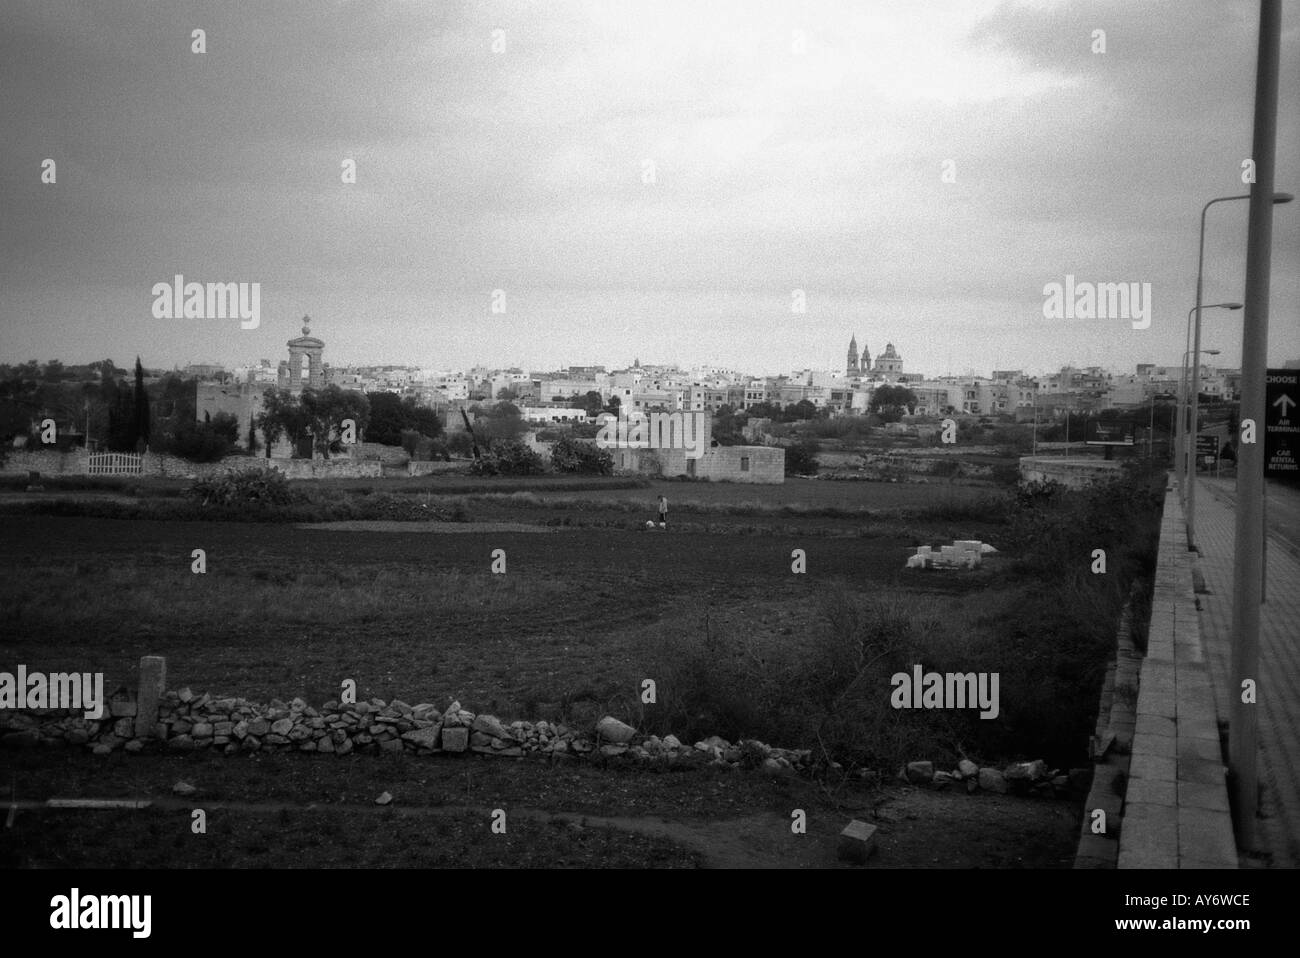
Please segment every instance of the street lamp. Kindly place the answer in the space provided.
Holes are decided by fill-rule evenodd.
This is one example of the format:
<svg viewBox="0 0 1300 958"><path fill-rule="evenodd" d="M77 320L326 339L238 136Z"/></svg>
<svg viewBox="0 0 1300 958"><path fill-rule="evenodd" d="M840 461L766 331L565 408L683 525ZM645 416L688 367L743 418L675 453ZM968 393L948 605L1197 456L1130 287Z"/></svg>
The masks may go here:
<svg viewBox="0 0 1300 958"><path fill-rule="evenodd" d="M1250 199L1250 193L1235 196L1215 198L1207 202L1202 210L1201 219L1195 308L1196 318L1193 350L1194 360L1192 382L1192 422L1199 413L1199 360L1203 281L1204 246L1206 215L1210 206L1220 202ZM1189 550L1195 549L1195 504L1196 478L1193 470L1187 477L1187 529ZM1274 204L1284 204L1292 201L1295 197L1290 193L1274 192L1271 199Z"/></svg>
<svg viewBox="0 0 1300 958"><path fill-rule="evenodd" d="M1183 355L1181 367L1181 380L1179 393L1178 416L1176 439L1177 470L1180 481L1180 488L1185 500L1187 492L1187 480L1189 455L1187 449L1187 438L1188 426L1186 422L1188 398L1187 394L1188 374L1187 359L1191 349L1191 318L1197 307L1193 307L1188 314L1186 331L1187 347ZM1222 308L1230 310L1239 310L1243 308L1243 304L1230 302L1203 306L1201 309ZM1194 421L1190 428L1194 431L1196 425Z"/></svg>
<svg viewBox="0 0 1300 958"><path fill-rule="evenodd" d="M1194 421L1187 425L1184 434L1183 466L1185 474L1194 473L1196 468L1196 445L1199 423ZM1201 350L1202 355L1219 355L1221 350L1206 348ZM1185 368L1189 358L1189 354L1185 353L1183 359Z"/></svg>

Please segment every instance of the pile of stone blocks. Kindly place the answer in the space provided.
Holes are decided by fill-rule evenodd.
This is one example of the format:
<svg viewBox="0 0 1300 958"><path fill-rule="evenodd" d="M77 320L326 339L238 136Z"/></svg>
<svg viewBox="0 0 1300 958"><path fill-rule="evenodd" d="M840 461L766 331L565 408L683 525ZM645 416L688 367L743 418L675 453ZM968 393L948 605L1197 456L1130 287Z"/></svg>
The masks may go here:
<svg viewBox="0 0 1300 958"><path fill-rule="evenodd" d="M998 551L994 547L976 540L954 540L952 545L942 545L937 553L928 545L919 546L915 555L908 558L906 568L972 569L979 566L984 555Z"/></svg>

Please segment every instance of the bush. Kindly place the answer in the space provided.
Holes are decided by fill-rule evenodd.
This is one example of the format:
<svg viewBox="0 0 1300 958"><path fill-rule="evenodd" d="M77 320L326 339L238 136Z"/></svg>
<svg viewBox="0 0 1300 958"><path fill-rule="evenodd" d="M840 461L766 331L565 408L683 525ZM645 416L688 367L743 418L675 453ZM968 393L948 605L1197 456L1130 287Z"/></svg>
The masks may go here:
<svg viewBox="0 0 1300 958"><path fill-rule="evenodd" d="M594 443L574 439L566 436L556 441L551 454L553 467L560 472L599 475L610 475L613 471L613 459L608 450L600 447Z"/></svg>
<svg viewBox="0 0 1300 958"><path fill-rule="evenodd" d="M203 507L266 507L291 505L303 501L303 497L293 492L283 474L274 470L246 469L230 473L224 476L196 481L187 491L187 495Z"/></svg>
<svg viewBox="0 0 1300 958"><path fill-rule="evenodd" d="M400 444L411 460L415 460L419 443L422 438L421 434L415 430L402 430L400 433Z"/></svg>
<svg viewBox="0 0 1300 958"><path fill-rule="evenodd" d="M785 475L815 475L819 469L819 463L817 457L821 449L817 442L810 440L806 440L794 444L786 448L785 463Z"/></svg>
<svg viewBox="0 0 1300 958"><path fill-rule="evenodd" d="M449 453L466 458L472 454L473 440L468 432L461 430L447 434L446 445Z"/></svg>
<svg viewBox="0 0 1300 958"><path fill-rule="evenodd" d="M545 465L540 455L524 443L516 439L495 440L490 449L482 454L480 459L475 461L470 470L473 475L536 475L545 472Z"/></svg>
<svg viewBox="0 0 1300 958"><path fill-rule="evenodd" d="M204 463L219 461L231 451L234 440L229 434L228 423L221 420L222 413L211 422L200 423L187 421L180 424L171 438L164 444L166 451L192 462Z"/></svg>
<svg viewBox="0 0 1300 958"><path fill-rule="evenodd" d="M756 738L772 745L814 747L819 754L838 761L890 766L923 753L922 718L891 708L889 676L917 661L915 647L921 633L938 627L934 623L914 617L902 604L837 594L823 604L821 627L809 643L758 644L742 631L716 632L705 623L702 637L665 637L654 673L665 676L654 716L644 721L661 733L671 731L690 740L716 734L728 739Z"/></svg>

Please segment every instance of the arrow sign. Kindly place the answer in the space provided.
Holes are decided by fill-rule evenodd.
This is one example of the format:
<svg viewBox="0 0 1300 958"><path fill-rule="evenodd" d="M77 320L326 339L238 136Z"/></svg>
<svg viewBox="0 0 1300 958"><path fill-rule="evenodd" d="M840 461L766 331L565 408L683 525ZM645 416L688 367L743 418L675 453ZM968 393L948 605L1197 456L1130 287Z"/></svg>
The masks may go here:
<svg viewBox="0 0 1300 958"><path fill-rule="evenodd" d="M1300 404L1293 396L1300 395L1300 369L1267 369L1265 382L1264 475L1276 478L1300 479L1300 425L1289 417Z"/></svg>

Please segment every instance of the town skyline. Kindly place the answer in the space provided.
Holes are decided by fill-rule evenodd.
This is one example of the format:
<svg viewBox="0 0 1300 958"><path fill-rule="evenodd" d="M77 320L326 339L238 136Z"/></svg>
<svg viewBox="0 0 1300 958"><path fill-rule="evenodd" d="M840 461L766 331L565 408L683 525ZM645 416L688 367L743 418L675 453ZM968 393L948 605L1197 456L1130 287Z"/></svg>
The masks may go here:
<svg viewBox="0 0 1300 958"><path fill-rule="evenodd" d="M1249 3L1186 2L1013 5L990 0L904 5L664 2L647 8L574 0L552 4L278 4L254 19L229 6L10 4L0 49L1 121L10 147L0 158L0 358L112 356L122 342L148 344L156 365L275 356L308 312L338 357L369 365L411 357L445 366L596 364L621 356L776 372L771 356L794 368L834 365L848 332L878 348L893 340L915 370L945 371L1178 361L1195 295L1199 210L1208 199L1245 194L1257 20ZM1300 356L1300 205L1275 208L1269 363ZM157 318L150 290L180 274L199 282L261 284L260 325L243 329L237 319ZM1246 202L1219 204L1207 218L1204 302L1244 299ZM1044 288L1068 280L1149 287L1147 327L1126 319L1046 318ZM1276 189L1295 193L1300 182L1300 123L1285 109L1279 114ZM1242 315L1208 313L1203 340L1238 360ZM1288 24L1280 41L1284 99L1293 96L1300 70L1300 31Z"/></svg>

